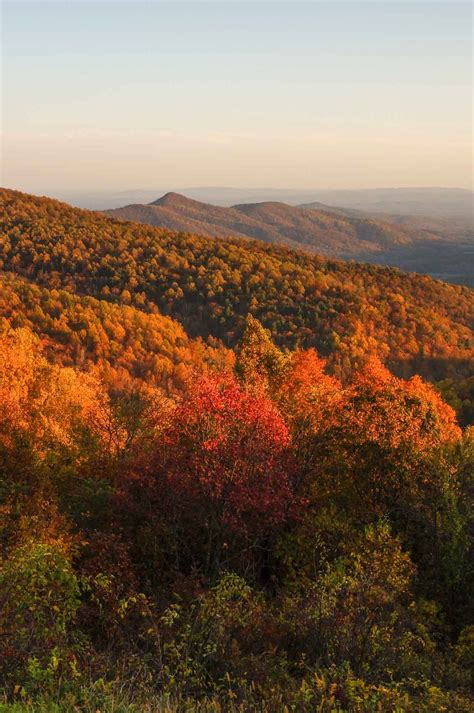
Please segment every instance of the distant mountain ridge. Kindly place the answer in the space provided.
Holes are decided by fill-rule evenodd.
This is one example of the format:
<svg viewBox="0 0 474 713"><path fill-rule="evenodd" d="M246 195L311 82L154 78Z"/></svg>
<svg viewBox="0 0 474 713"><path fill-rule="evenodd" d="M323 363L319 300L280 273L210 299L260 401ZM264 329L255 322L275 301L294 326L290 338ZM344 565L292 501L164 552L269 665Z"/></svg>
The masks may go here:
<svg viewBox="0 0 474 713"><path fill-rule="evenodd" d="M288 189L267 187L257 188L243 188L215 186L156 186L152 188L122 190L98 189L85 191L49 190L50 194L75 206L95 210L101 210L133 204L147 204L155 200L157 196L171 190L195 200L221 206L228 207L238 204L279 201L292 205L313 204L317 203L321 206L330 206L332 210L356 211L382 219L386 219L415 216L433 219L447 219L462 222L464 227L472 229L474 212L474 193L468 189L432 187L351 189Z"/></svg>
<svg viewBox="0 0 474 713"><path fill-rule="evenodd" d="M392 224L346 211L322 206L318 209L295 206L275 201L235 205L231 207L223 207L201 202L171 191L149 204L136 204L104 211L110 217L153 225L159 227L219 237L241 237L262 240L269 243L286 245L293 248L301 248L331 257L355 258L363 254L372 254L391 247L409 244L421 239L436 240L439 236L427 229L420 229L415 232L406 226Z"/></svg>
<svg viewBox="0 0 474 713"><path fill-rule="evenodd" d="M341 190L329 190L315 191L315 200L344 208L355 209L374 214L382 214L418 216L437 218L447 218L457 221L463 221L466 226L472 229L474 214L474 193L469 189L433 187L421 187L419 188L384 188Z"/></svg>

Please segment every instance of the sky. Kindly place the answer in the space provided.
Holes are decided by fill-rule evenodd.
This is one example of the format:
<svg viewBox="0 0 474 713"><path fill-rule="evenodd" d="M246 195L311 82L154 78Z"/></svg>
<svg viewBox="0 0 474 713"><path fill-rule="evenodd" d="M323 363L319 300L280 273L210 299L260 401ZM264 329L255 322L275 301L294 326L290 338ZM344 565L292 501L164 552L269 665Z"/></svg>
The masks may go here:
<svg viewBox="0 0 474 713"><path fill-rule="evenodd" d="M413 1L287 2L169 2L58 0L54 2L3 0L1 7L2 57L1 108L1 185L50 196L60 190L111 190L189 186L268 186L297 189L402 186L472 187L472 11L470 2Z"/></svg>

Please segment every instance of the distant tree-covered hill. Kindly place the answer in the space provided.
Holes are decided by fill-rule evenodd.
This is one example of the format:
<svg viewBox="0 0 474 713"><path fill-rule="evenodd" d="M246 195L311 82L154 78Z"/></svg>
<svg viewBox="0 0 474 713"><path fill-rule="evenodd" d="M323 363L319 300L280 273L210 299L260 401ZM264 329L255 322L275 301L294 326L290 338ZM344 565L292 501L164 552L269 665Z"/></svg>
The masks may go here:
<svg viewBox="0 0 474 713"><path fill-rule="evenodd" d="M109 216L120 219L129 220L166 228L219 237L244 237L258 239L266 242L300 248L328 256L353 257L362 253L371 254L390 247L414 243L422 236L428 239L436 239L437 235L425 229L415 231L407 227L389 223L352 212L326 208L320 204L296 207L280 202L267 202L236 205L232 207L222 207L194 200L175 193L170 193L147 205L136 204L106 211Z"/></svg>
<svg viewBox="0 0 474 713"><path fill-rule="evenodd" d="M375 353L395 372L406 375L417 372L435 380L469 373L472 365L472 340L473 292L467 288L452 286L424 277L369 265L334 261L273 245L236 239L221 240L119 221L51 200L2 189L1 267L44 287L92 297L152 313L158 310L179 321L191 337L216 337L232 348L240 336L247 313L255 315L272 333L279 346L316 347L321 354L328 357L332 369L344 376L353 366Z"/></svg>

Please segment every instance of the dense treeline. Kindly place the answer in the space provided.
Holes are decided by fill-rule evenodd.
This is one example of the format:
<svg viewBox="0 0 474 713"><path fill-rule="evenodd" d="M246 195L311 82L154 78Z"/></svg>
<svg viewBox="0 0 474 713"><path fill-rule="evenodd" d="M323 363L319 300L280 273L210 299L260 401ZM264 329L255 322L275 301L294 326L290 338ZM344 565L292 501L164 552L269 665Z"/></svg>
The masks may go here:
<svg viewBox="0 0 474 713"><path fill-rule="evenodd" d="M474 704L474 548L472 431L461 432L451 408L418 376L404 382L372 359L343 385L313 350L281 351L258 322L249 316L235 365L191 376L180 395L165 398L161 390L132 383L121 393L110 393L91 361L82 361L83 370L70 367L26 327L14 330L5 323L0 340L0 678L5 704L13 710L58 711L304 711L471 712ZM40 322L50 313L49 300L64 305L68 315L84 310L92 322L99 307L92 301L41 292L31 290L29 320L37 325L33 306L43 305ZM117 322L134 316L109 305Z"/></svg>
<svg viewBox="0 0 474 713"><path fill-rule="evenodd" d="M94 367L111 389L131 388L136 380L161 388L167 395L181 389L193 372L205 372L210 368L225 368L227 364L233 365L234 353L217 344L206 344L200 339L189 339L182 326L171 318L155 313L146 313L131 306L116 304L90 297L81 297L62 290L48 290L6 273L0 274L0 332L10 328L26 327L41 338L46 356L64 366Z"/></svg>
<svg viewBox="0 0 474 713"><path fill-rule="evenodd" d="M329 365L339 376L348 377L352 367L361 363L368 355L376 355L401 377L419 373L433 380L468 374L473 353L470 328L473 309L472 290L452 286L421 276L404 274L394 269L326 260L279 247L235 240L218 240L166 231L131 223L116 222L101 215L72 208L54 201L5 190L1 192L3 201L1 266L50 289L61 289L131 306L146 312L160 311L180 321L191 336L221 338L226 346L234 346L241 335L246 314L251 313L270 329L279 346L313 348L329 358Z"/></svg>
<svg viewBox="0 0 474 713"><path fill-rule="evenodd" d="M190 339L180 324L169 317L144 312L133 307L75 295L63 290L46 290L8 273L0 274L0 333L12 328L27 327L41 339L44 352L52 360L64 366L94 367L111 391L129 389L141 382L160 388L167 396L181 391L191 375L218 368L223 369L234 364L234 353L211 338L208 345L200 339ZM468 426L474 422L474 376L465 379L453 378L434 383L447 403L453 407L462 426Z"/></svg>

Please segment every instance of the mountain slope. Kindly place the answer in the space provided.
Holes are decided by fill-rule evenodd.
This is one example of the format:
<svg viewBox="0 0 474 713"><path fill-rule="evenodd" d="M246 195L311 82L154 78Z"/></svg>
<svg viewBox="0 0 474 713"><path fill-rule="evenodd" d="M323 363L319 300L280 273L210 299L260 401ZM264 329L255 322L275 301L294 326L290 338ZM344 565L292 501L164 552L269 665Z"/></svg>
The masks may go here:
<svg viewBox="0 0 474 713"><path fill-rule="evenodd" d="M169 193L149 205L132 205L105 212L111 217L144 223L176 230L181 230L219 237L240 237L255 238L266 242L302 248L333 257L353 257L363 253L368 254L391 247L414 242L422 236L435 240L437 236L424 229L413 231L406 227L347 213L337 209L321 210L319 203L317 209L293 206L278 202L269 202L237 205L227 208L200 202L175 193Z"/></svg>
<svg viewBox="0 0 474 713"><path fill-rule="evenodd" d="M307 204L301 204L299 208L315 210L322 210L348 217L364 218L404 227L413 233L431 234L433 238L437 236L442 239L455 241L460 240L474 240L473 221L465 217L456 215L447 217L437 216L435 211L431 214L423 215L419 214L415 215L404 213L388 213L377 211L365 211L352 208L345 208L333 206L326 206L318 202L312 202Z"/></svg>
<svg viewBox="0 0 474 713"><path fill-rule="evenodd" d="M132 205L121 208L104 211L110 217L148 224L173 230L178 230L217 237L235 237L255 239L260 239L272 243L294 244L292 240L287 241L284 235L277 230L233 207L221 207L196 201L175 193L168 193L161 198L148 205Z"/></svg>
<svg viewBox="0 0 474 713"><path fill-rule="evenodd" d="M241 333L246 315L250 312L271 330L279 345L313 347L329 358L331 368L343 375L371 353L380 356L395 372L406 375L417 372L435 379L470 373L473 357L471 328L474 309L473 291L391 269L329 260L256 241L222 240L163 230L144 225L114 221L100 214L73 208L52 200L2 189L1 255L2 267L50 289L55 288L120 304L130 304L142 311L153 312L157 308L181 322L190 336L216 337L233 347Z"/></svg>
<svg viewBox="0 0 474 713"><path fill-rule="evenodd" d="M337 215L328 209L324 211L291 206L281 203L262 203L234 206L240 211L278 230L286 239L325 255L343 257L351 257L363 251L375 252L389 245L407 244L415 240L416 236L405 229L368 218L345 215Z"/></svg>

